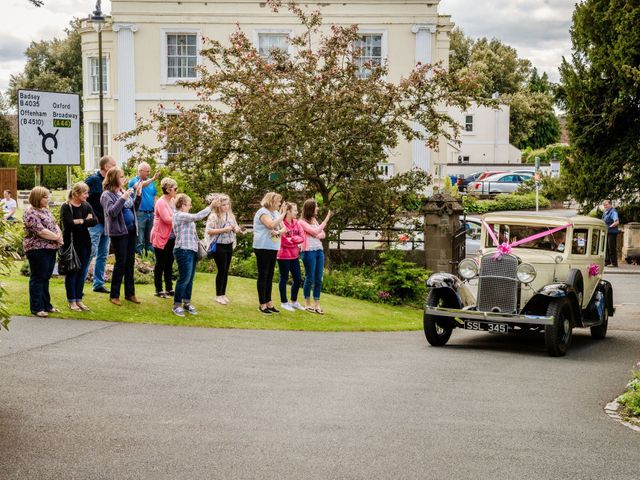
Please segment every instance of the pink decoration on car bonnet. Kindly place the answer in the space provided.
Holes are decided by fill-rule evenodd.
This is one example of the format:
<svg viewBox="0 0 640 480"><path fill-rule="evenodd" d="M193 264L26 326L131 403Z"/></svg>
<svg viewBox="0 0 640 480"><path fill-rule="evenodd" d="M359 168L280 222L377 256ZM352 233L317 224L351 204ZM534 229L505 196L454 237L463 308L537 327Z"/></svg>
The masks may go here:
<svg viewBox="0 0 640 480"><path fill-rule="evenodd" d="M595 264L591 264L588 268L588 273L590 277L593 277L599 275L600 271L599 265Z"/></svg>

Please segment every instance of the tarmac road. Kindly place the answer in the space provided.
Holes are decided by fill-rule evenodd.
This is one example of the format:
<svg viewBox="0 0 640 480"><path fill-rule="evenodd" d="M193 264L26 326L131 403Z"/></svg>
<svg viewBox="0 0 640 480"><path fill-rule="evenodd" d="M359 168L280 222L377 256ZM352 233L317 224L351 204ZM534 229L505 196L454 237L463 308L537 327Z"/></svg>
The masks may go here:
<svg viewBox="0 0 640 480"><path fill-rule="evenodd" d="M13 479L581 479L634 479L640 477L640 435L605 416L603 406L622 391L635 361L640 360L640 320L632 296L618 299L626 305L612 320L610 334L604 341L593 341L585 331L575 331L574 344L566 358L548 358L541 336L519 337L456 331L447 348L428 347L422 332L378 333L322 333L222 330L25 318L14 318L10 332L0 336L0 479ZM619 292L638 292L631 282L640 283L640 275L612 276L626 285Z"/></svg>

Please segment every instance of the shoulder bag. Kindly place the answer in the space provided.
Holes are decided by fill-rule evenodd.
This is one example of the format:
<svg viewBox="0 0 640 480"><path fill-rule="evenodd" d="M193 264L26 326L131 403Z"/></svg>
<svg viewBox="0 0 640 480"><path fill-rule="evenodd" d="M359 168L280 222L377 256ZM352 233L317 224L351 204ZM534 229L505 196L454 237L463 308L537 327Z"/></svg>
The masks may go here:
<svg viewBox="0 0 640 480"><path fill-rule="evenodd" d="M74 273L82 269L81 263L73 245L73 233L71 233L70 242L66 248L63 246L58 249L58 273L61 275L66 275L70 273Z"/></svg>

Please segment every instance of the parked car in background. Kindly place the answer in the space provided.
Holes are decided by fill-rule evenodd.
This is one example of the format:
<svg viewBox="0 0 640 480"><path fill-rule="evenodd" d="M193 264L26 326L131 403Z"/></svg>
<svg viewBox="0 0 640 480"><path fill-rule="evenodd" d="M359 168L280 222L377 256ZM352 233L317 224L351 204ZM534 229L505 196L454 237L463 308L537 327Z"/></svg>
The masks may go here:
<svg viewBox="0 0 640 480"><path fill-rule="evenodd" d="M491 170L487 171L484 171L477 179L477 181L481 181L485 179L490 176L492 176L498 174L508 173L508 172L500 170Z"/></svg>
<svg viewBox="0 0 640 480"><path fill-rule="evenodd" d="M471 183L467 188L467 192L471 194L487 194L510 193L515 192L522 183L533 176L533 175L526 173L516 174L508 172L487 177L483 180Z"/></svg>
<svg viewBox="0 0 640 480"><path fill-rule="evenodd" d="M482 249L477 259L463 259L458 266L458 276L445 272L434 273L427 281L429 291L424 311L424 331L427 341L434 346L445 346L455 328L499 334L520 333L543 334L548 353L552 356L564 356L570 346L573 328L589 328L594 340L606 337L609 316L614 315L613 288L603 275L607 228L602 220L584 216L562 217L496 213L485 215L481 238ZM477 295L469 287L470 280L477 280Z"/></svg>
<svg viewBox="0 0 640 480"><path fill-rule="evenodd" d="M513 170L509 173L519 174L523 174L527 175L534 176L536 170L534 169L536 168L522 168L524 169L519 169Z"/></svg>
<svg viewBox="0 0 640 480"><path fill-rule="evenodd" d="M460 192L465 191L470 183L478 180L485 172L477 172L466 175L458 175L456 183Z"/></svg>

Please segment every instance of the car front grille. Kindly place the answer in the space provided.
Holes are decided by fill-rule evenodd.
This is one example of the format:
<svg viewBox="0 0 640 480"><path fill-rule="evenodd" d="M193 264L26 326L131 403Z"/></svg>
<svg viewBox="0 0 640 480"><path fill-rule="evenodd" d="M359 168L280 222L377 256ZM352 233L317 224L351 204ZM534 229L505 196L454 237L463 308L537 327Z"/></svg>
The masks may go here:
<svg viewBox="0 0 640 480"><path fill-rule="evenodd" d="M492 253L483 256L481 260L478 289L478 293L477 306L479 311L498 311L504 313L515 313L517 309L517 305L519 285L516 274L518 263L518 258L512 255L503 255L495 260Z"/></svg>

